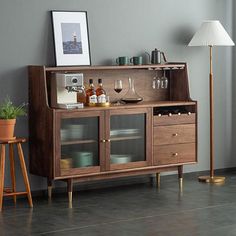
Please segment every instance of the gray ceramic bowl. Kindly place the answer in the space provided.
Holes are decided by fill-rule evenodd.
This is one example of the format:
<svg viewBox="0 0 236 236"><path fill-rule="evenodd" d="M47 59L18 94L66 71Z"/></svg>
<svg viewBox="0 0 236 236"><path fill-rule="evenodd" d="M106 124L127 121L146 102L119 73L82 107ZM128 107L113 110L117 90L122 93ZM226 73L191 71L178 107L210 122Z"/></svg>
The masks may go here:
<svg viewBox="0 0 236 236"><path fill-rule="evenodd" d="M69 139L70 138L69 135L69 130L67 129L61 129L60 132L61 137L61 141L65 141Z"/></svg>
<svg viewBox="0 0 236 236"><path fill-rule="evenodd" d="M81 139L83 138L84 130L84 125L74 124L68 124L66 127L68 131L68 133L69 139L73 139L71 140L77 139Z"/></svg>
<svg viewBox="0 0 236 236"><path fill-rule="evenodd" d="M132 161L132 156L130 155L121 154L123 155L113 154L112 154L110 155L111 163L112 164L122 164L127 163Z"/></svg>

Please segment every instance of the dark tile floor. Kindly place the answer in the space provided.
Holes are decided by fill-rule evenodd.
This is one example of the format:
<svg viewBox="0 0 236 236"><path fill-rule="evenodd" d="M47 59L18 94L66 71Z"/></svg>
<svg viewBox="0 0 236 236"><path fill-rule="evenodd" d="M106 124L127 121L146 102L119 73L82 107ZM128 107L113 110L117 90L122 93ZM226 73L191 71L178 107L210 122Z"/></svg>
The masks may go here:
<svg viewBox="0 0 236 236"><path fill-rule="evenodd" d="M46 197L34 197L34 206L33 210L29 208L25 199L19 199L18 203L16 207L12 206L12 201L8 200L4 202L4 209L0 216L0 236L23 235L45 235L51 236L56 235L103 236L151 236L155 235L176 236L215 235L236 235L236 172L226 173L227 178L226 183L221 186L199 183L194 174L186 174L184 180L184 188L182 193L179 192L177 176L167 176L162 178L160 191L148 183L127 185L125 186L92 190L82 191L74 193L73 207L69 208L66 194L55 194L49 203Z"/></svg>

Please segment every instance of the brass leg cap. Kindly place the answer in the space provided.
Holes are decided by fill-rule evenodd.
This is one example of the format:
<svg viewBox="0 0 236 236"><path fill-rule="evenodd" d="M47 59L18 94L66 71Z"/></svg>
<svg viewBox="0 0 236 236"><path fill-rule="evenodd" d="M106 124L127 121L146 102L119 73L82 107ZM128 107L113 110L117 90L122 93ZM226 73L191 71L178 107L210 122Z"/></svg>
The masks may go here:
<svg viewBox="0 0 236 236"><path fill-rule="evenodd" d="M214 177L208 176L202 176L198 177L199 182L211 183L215 184L213 183L217 184L221 184L225 182L225 177L221 176L212 176Z"/></svg>
<svg viewBox="0 0 236 236"><path fill-rule="evenodd" d="M72 203L72 192L68 192L68 199L69 203Z"/></svg>
<svg viewBox="0 0 236 236"><path fill-rule="evenodd" d="M182 193L183 190L183 178L179 178L179 188Z"/></svg>
<svg viewBox="0 0 236 236"><path fill-rule="evenodd" d="M48 186L48 198L51 199L52 197L52 186Z"/></svg>
<svg viewBox="0 0 236 236"><path fill-rule="evenodd" d="M158 173L156 174L157 188L160 188L161 184L161 178L160 173Z"/></svg>

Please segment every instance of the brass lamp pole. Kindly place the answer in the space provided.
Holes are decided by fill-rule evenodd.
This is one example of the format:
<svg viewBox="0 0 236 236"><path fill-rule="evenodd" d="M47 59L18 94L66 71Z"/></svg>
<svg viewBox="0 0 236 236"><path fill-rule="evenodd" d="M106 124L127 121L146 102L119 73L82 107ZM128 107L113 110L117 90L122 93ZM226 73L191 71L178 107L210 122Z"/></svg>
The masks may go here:
<svg viewBox="0 0 236 236"><path fill-rule="evenodd" d="M210 64L209 83L209 90L210 108L210 176L202 176L198 177L198 178L200 182L215 183L221 183L225 181L225 177L221 176L214 176L214 101L214 94L213 79L213 75L212 56L212 45L209 46L210 50Z"/></svg>
<svg viewBox="0 0 236 236"><path fill-rule="evenodd" d="M219 21L206 21L202 23L202 24L199 30L197 31L188 45L189 46L209 46L210 52L210 62L209 85L209 89L210 111L210 176L202 176L198 177L199 181L207 183L222 183L225 181L225 177L221 176L215 176L214 173L214 100L213 77L212 54L212 46L233 46L234 43L225 30Z"/></svg>

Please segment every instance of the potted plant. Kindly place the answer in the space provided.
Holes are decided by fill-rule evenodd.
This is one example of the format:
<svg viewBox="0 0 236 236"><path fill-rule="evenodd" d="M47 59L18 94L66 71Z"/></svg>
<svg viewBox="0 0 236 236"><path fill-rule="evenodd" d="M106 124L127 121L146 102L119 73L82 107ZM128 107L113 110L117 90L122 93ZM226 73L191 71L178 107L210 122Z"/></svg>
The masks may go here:
<svg viewBox="0 0 236 236"><path fill-rule="evenodd" d="M14 135L14 131L16 122L16 118L19 116L23 116L26 115L26 110L25 108L26 104L24 103L18 106L13 105L13 104L8 96L1 105L0 103L0 140L10 140L15 138Z"/></svg>

